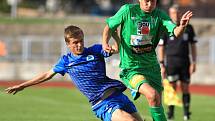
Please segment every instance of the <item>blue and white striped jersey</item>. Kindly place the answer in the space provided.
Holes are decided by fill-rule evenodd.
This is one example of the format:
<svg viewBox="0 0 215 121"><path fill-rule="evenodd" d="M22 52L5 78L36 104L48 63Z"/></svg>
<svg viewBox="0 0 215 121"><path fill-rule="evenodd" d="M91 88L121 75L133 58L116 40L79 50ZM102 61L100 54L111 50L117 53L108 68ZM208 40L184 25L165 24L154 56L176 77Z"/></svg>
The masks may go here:
<svg viewBox="0 0 215 121"><path fill-rule="evenodd" d="M63 76L67 72L76 86L89 100L89 102L93 105L102 97L104 93L107 89L115 87L119 89L119 91L123 92L126 88L120 81L111 79L110 78L106 76L106 69L105 64L104 57L108 57L111 55L102 50L102 46L98 44L97 45L93 45L93 46L88 48L84 48L84 50L82 54L77 56L75 56L71 53L66 54L68 55L63 55L59 60L57 64L53 67L54 72L59 73Z"/></svg>

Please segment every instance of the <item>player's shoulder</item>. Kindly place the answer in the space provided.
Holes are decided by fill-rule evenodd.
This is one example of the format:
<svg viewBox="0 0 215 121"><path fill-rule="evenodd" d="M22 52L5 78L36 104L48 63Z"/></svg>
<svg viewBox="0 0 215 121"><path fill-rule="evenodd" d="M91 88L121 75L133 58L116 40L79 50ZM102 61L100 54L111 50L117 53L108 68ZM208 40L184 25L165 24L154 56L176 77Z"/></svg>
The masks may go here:
<svg viewBox="0 0 215 121"><path fill-rule="evenodd" d="M68 62L69 60L70 57L71 59L71 52L69 52L61 56L61 61Z"/></svg>
<svg viewBox="0 0 215 121"><path fill-rule="evenodd" d="M102 45L100 44L95 44L91 46L85 49L87 50L84 52L91 53L96 53L101 51L102 49Z"/></svg>
<svg viewBox="0 0 215 121"><path fill-rule="evenodd" d="M102 45L100 44L95 44L91 46L86 49L102 49Z"/></svg>
<svg viewBox="0 0 215 121"><path fill-rule="evenodd" d="M58 60L58 63L62 63L60 64L65 63L63 64L69 63L69 53L68 53L61 55Z"/></svg>

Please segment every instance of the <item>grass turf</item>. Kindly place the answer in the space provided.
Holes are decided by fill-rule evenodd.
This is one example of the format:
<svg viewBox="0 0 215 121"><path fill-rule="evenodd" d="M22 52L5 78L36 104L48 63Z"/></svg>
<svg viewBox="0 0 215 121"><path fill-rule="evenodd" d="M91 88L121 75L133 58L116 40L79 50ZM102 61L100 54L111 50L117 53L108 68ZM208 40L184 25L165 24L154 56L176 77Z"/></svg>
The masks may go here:
<svg viewBox="0 0 215 121"><path fill-rule="evenodd" d="M76 89L54 88L30 88L26 89L22 92L15 95L9 95L4 93L2 88L0 88L0 121L100 121L96 117L91 110L90 105L85 97ZM191 107L192 113L191 121L215 121L215 116L214 118L215 110L215 102L214 104L215 97L210 96L196 95L192 95L192 103ZM151 121L149 110L145 98L141 97L141 98L134 102L138 109L140 113L147 121ZM175 115L175 121L183 121L182 108L176 108ZM131 99L130 95L128 91L125 92Z"/></svg>

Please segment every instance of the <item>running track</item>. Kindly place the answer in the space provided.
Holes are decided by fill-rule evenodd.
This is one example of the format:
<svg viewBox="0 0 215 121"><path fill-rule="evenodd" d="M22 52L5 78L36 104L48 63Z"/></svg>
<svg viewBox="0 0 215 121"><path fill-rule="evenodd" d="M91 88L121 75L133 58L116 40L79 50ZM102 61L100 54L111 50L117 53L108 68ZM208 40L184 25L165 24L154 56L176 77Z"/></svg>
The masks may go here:
<svg viewBox="0 0 215 121"><path fill-rule="evenodd" d="M198 94L211 96L215 96L215 85L191 85L190 88L191 93L194 94ZM35 85L35 87L57 87L70 88L74 88L74 86L71 82L59 81L48 81L50 82L46 82L38 85ZM0 87L4 87L7 88L7 87L22 83L24 81L0 81Z"/></svg>

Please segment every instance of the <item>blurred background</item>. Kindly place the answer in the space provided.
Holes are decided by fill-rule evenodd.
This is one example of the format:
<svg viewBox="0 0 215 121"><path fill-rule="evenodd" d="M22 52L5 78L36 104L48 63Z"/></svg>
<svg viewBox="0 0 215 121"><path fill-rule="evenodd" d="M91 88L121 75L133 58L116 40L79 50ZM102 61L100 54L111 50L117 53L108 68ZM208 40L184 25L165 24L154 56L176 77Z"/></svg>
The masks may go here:
<svg viewBox="0 0 215 121"><path fill-rule="evenodd" d="M89 46L95 43L101 43L102 33L105 23L106 18L115 14L118 9L123 5L127 3L135 3L139 0L0 0L0 81L26 80L30 79L39 73L49 70L58 59L58 57L68 51L65 44L63 36L64 28L67 26L72 24L81 27L85 33L85 45ZM194 27L198 41L197 46L198 51L197 72L192 77L192 84L215 84L215 70L214 72L215 64L215 6L215 0L158 0L158 7L166 11L171 5L175 3L179 4L182 11L192 10L194 14L191 23ZM107 60L107 72L110 77L119 79L118 75L119 71L118 65L119 61L118 55L116 55ZM63 77L57 77L53 80L70 80L67 76Z"/></svg>

